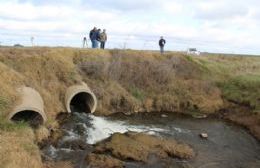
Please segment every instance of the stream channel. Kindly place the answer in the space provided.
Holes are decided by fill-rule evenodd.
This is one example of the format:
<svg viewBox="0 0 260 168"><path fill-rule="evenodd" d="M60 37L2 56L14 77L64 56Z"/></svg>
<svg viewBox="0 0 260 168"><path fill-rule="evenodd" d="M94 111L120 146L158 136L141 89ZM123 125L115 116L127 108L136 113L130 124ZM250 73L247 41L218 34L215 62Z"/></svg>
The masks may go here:
<svg viewBox="0 0 260 168"><path fill-rule="evenodd" d="M185 116L178 115L170 113L149 113L137 114L128 116L123 114L118 114L108 117L98 117L91 114L81 113L74 113L62 124L61 128L65 133L63 137L54 145L52 144L46 144L42 149L44 160L65 161L70 161L75 164L75 168L86 168L85 158L87 153L91 152L93 144L108 137L115 132L119 132L123 133L128 131L143 132L150 134L167 138L172 138L188 144L192 146L196 153L196 158L186 161L174 160L174 164L179 165L174 167L214 168L260 168L260 143L244 129L238 126L226 122L222 120L209 118L205 119L197 119ZM199 134L203 132L208 133L208 140L200 139ZM128 163L125 167L140 167L139 164ZM164 167L159 164L154 164L146 167Z"/></svg>

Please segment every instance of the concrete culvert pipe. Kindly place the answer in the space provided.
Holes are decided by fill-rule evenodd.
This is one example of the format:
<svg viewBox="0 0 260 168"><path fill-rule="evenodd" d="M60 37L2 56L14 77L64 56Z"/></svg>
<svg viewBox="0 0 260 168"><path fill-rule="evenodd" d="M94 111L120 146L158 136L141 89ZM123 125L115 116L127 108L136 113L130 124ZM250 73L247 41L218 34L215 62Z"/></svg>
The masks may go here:
<svg viewBox="0 0 260 168"><path fill-rule="evenodd" d="M18 89L18 91L21 95L21 103L16 106L12 112L8 115L8 119L11 121L17 122L22 121L27 122L32 126L37 126L43 124L47 119L46 115L44 111L44 105L43 100L39 93L35 90L29 87L22 87Z"/></svg>
<svg viewBox="0 0 260 168"><path fill-rule="evenodd" d="M66 92L65 99L66 108L69 113L74 112L78 112L93 113L95 112L97 104L97 100L95 95L94 94L90 89L87 84L83 83L81 84L72 86L68 88Z"/></svg>

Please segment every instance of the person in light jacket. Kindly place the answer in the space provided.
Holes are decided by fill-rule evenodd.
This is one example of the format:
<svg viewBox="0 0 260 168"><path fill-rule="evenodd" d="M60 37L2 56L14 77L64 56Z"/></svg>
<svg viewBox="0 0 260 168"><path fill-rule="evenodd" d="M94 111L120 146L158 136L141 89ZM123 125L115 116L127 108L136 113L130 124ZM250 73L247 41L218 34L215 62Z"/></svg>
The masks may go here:
<svg viewBox="0 0 260 168"><path fill-rule="evenodd" d="M103 31L100 35L100 39L101 45L100 47L101 49L105 49L105 44L107 40L107 36L106 31L104 28Z"/></svg>

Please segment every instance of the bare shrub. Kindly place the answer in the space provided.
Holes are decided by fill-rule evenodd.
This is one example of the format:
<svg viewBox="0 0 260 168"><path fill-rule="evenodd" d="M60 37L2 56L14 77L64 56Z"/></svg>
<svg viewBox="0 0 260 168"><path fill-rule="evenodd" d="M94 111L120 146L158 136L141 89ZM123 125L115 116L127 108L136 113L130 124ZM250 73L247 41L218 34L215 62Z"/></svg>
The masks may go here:
<svg viewBox="0 0 260 168"><path fill-rule="evenodd" d="M148 60L142 59L137 62L132 57L122 58L124 56L114 55L109 62L85 62L78 65L79 69L84 72L85 75L90 78L101 79L105 78L111 80L117 81L125 86L136 86L142 88L152 87L158 84L163 85L167 84L174 79L175 73L176 62L172 59L161 61Z"/></svg>
<svg viewBox="0 0 260 168"><path fill-rule="evenodd" d="M81 70L84 74L85 75L90 78L99 79L103 79L106 75L105 69L106 65L106 63L101 61L97 61L93 62L94 61L90 62L84 62L79 64L78 66L79 70Z"/></svg>

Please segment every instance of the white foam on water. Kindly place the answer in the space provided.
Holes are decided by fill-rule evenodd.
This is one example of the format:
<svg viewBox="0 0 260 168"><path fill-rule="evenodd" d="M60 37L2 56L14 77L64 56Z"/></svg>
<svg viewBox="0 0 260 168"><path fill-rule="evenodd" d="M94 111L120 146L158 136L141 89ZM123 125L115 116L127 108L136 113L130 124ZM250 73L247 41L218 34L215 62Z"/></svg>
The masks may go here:
<svg viewBox="0 0 260 168"><path fill-rule="evenodd" d="M60 148L59 150L67 153L74 151L73 150L69 148Z"/></svg>
<svg viewBox="0 0 260 168"><path fill-rule="evenodd" d="M50 145L47 149L48 155L52 158L56 158L57 156L57 150L54 146Z"/></svg>
<svg viewBox="0 0 260 168"><path fill-rule="evenodd" d="M77 125L81 125L84 130L84 134L88 136L83 137L88 144L94 144L109 137L113 134L116 133L124 133L129 131L138 132L143 132L152 135L158 135L161 133L167 133L171 132L171 134L174 133L183 133L187 132L186 130L179 128L174 128L174 130L169 130L169 128L160 128L156 126L135 125L131 125L127 122L114 120L110 120L104 117L95 116L91 114L84 114L86 113L81 114L75 113L82 121L83 122L87 120L90 124L90 126L88 126L84 123L77 123ZM72 130L66 130L66 134L68 134L63 137L62 141L68 141L80 139L82 138L82 135L80 135Z"/></svg>
<svg viewBox="0 0 260 168"><path fill-rule="evenodd" d="M140 132L146 132L146 133L155 135L156 134L159 132L166 132L167 130L160 128L156 128L144 126L127 125L125 122L119 121L110 121L102 117L90 116L92 120L91 122L93 125L89 128L87 128L88 136L86 140L88 144L94 144L97 142L107 138L112 134L115 133L124 133L129 131Z"/></svg>
<svg viewBox="0 0 260 168"><path fill-rule="evenodd" d="M183 129L181 128L176 128L176 127L173 129L179 133L190 133L190 130Z"/></svg>
<svg viewBox="0 0 260 168"><path fill-rule="evenodd" d="M128 131L134 131L139 132L143 131L141 129L131 128L128 126L123 123L125 122L117 121L111 121L107 120L102 117L99 117L91 116L92 121L91 122L93 125L89 128L87 128L88 135L87 139L87 143L92 144L93 144L108 137L112 134L117 132L120 133L124 133Z"/></svg>
<svg viewBox="0 0 260 168"><path fill-rule="evenodd" d="M66 133L69 135L64 136L62 139L63 142L68 141L80 139L80 136L75 133L71 130L66 130Z"/></svg>

